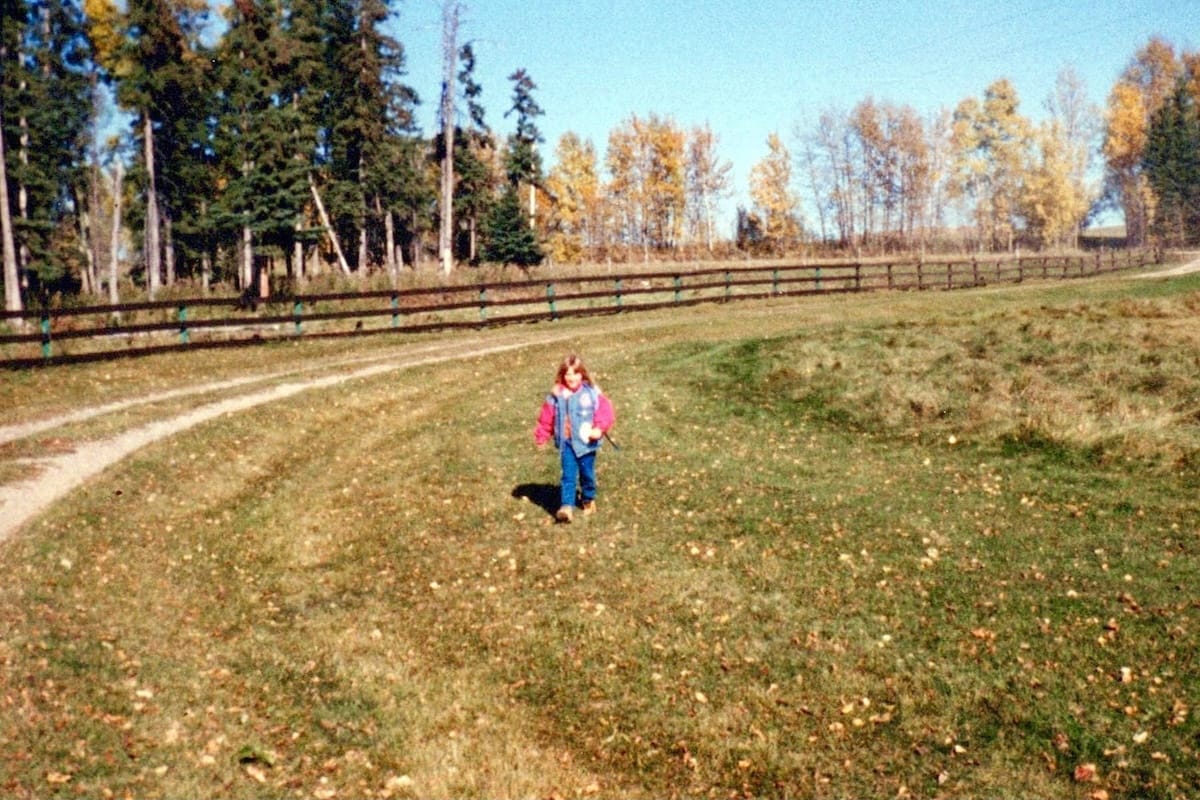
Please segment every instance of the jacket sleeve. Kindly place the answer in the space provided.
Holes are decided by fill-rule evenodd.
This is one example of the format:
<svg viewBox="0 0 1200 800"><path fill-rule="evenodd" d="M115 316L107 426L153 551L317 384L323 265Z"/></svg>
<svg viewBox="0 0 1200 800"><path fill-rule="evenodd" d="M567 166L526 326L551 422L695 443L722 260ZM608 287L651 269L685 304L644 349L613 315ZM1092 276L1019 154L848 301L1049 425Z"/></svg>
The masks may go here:
<svg viewBox="0 0 1200 800"><path fill-rule="evenodd" d="M592 425L604 432L610 431L616 420L615 411L612 404L607 395L600 393L598 399L597 408L593 418Z"/></svg>
<svg viewBox="0 0 1200 800"><path fill-rule="evenodd" d="M548 398L542 405L534 432L534 439L536 444L543 445L552 438L554 430L555 404Z"/></svg>

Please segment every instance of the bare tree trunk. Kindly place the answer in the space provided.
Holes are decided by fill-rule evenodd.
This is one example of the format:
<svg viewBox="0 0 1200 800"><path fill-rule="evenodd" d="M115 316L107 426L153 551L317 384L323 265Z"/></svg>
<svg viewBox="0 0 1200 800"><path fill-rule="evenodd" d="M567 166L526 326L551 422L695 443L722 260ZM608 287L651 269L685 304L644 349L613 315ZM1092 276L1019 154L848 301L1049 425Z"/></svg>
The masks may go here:
<svg viewBox="0 0 1200 800"><path fill-rule="evenodd" d="M350 275L351 271L342 250L337 236L332 226L311 173L310 172L308 178L311 191L322 225L329 237L336 254L340 267L345 275Z"/></svg>
<svg viewBox="0 0 1200 800"><path fill-rule="evenodd" d="M88 294L97 294L99 287L97 276L96 258L92 242L93 237L91 220L90 203L86 203L76 188L73 193L76 210L79 238L79 248L84 260L84 264L81 270L81 292Z"/></svg>
<svg viewBox="0 0 1200 800"><path fill-rule="evenodd" d="M92 70L89 76L93 103L92 120L92 130L89 143L88 194L88 222L91 266L97 295L101 294L103 281L100 274L103 261L103 250L101 244L103 238L101 184L101 155L98 143L98 130L102 113L101 96L97 87L98 79L96 71Z"/></svg>
<svg viewBox="0 0 1200 800"><path fill-rule="evenodd" d="M19 267L19 272L22 288L28 288L29 280L29 272L31 257L28 246L23 240L18 246L17 252ZM29 136L27 119L22 115L19 120L19 128L20 132L18 158L23 168L28 166L28 156ZM17 197L18 213L21 220L28 222L28 195L27 188L23 182L17 186ZM22 89L27 85L22 81Z"/></svg>
<svg viewBox="0 0 1200 800"><path fill-rule="evenodd" d="M147 187L145 233L145 255L148 293L151 299L155 298L161 282L161 270L160 219L156 187L152 123L148 112L144 112L143 119L144 152L147 174Z"/></svg>
<svg viewBox="0 0 1200 800"><path fill-rule="evenodd" d="M211 287L212 271L212 257L209 249L206 245L202 250L201 257L200 275L201 279L201 290L203 295L208 295ZM207 200L201 200L201 214L202 218L207 218L208 214L208 207Z"/></svg>
<svg viewBox="0 0 1200 800"><path fill-rule="evenodd" d="M170 214L165 214L163 218L163 229L164 237L163 241L165 274L165 286L173 286L176 281L176 270L175 253L173 241L173 222Z"/></svg>
<svg viewBox="0 0 1200 800"><path fill-rule="evenodd" d="M293 244L291 257L292 269L295 280L300 283L303 283L305 279L304 262L304 247L303 243L298 236ZM302 228L300 219L297 219L295 226L298 235Z"/></svg>
<svg viewBox="0 0 1200 800"><path fill-rule="evenodd" d="M254 261L252 232L247 224L242 226L241 252L241 261L240 288L244 290L252 289L254 276L253 267Z"/></svg>
<svg viewBox="0 0 1200 800"><path fill-rule="evenodd" d="M383 218L385 231L384 256L386 269L390 277L393 286L396 286L399 276L399 267L395 242L394 220L390 209L385 213L382 209L382 201L377 195L375 199L376 210Z"/></svg>
<svg viewBox="0 0 1200 800"><path fill-rule="evenodd" d="M443 0L443 29L442 34L443 76L441 102L442 137L444 150L441 171L439 251L443 273L449 275L453 267L453 207L454 169L453 164L455 100L455 75L457 52L457 32L462 5L458 0Z"/></svg>
<svg viewBox="0 0 1200 800"><path fill-rule="evenodd" d="M206 248L201 255L201 294L207 296L211 290L212 270L212 255Z"/></svg>
<svg viewBox="0 0 1200 800"><path fill-rule="evenodd" d="M119 303L119 269L120 235L122 220L123 182L124 178L124 164L117 158L114 169L112 192L113 203L112 224L110 233L109 278L108 295L110 304L115 305Z"/></svg>
<svg viewBox="0 0 1200 800"><path fill-rule="evenodd" d="M23 309L19 278L19 272L8 191L5 151L2 126L0 129L0 239L2 239L3 265L3 273L5 289L5 311L19 311ZM5 55L0 51L0 56Z"/></svg>

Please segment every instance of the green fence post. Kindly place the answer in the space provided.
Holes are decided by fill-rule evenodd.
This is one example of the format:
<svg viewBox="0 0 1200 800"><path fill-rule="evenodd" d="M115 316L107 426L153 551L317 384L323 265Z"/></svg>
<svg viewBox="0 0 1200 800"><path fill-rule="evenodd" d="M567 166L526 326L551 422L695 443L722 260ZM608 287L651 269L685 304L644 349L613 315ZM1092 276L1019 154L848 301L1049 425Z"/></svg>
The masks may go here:
<svg viewBox="0 0 1200 800"><path fill-rule="evenodd" d="M623 299L622 295L623 287L621 278L617 278L615 281L615 302L618 309L623 308Z"/></svg>
<svg viewBox="0 0 1200 800"><path fill-rule="evenodd" d="M294 328L295 335L302 335L303 331L302 325L303 303L297 299L293 306Z"/></svg>
<svg viewBox="0 0 1200 800"><path fill-rule="evenodd" d="M48 311L43 311L40 318L40 325L42 336L42 352L44 360L51 358L51 323L50 316Z"/></svg>
<svg viewBox="0 0 1200 800"><path fill-rule="evenodd" d="M180 305L178 308L177 318L180 325L180 342L183 344L190 344L190 333L187 324L187 305Z"/></svg>
<svg viewBox="0 0 1200 800"><path fill-rule="evenodd" d="M780 282L780 273L778 269L772 271L772 294L776 296L780 295L780 290L779 286Z"/></svg>
<svg viewBox="0 0 1200 800"><path fill-rule="evenodd" d="M487 317L487 291L486 287L481 287L479 294L480 314L481 321L486 321Z"/></svg>
<svg viewBox="0 0 1200 800"><path fill-rule="evenodd" d="M817 266L815 269L815 290L819 293L822 289L822 274L821 267Z"/></svg>
<svg viewBox="0 0 1200 800"><path fill-rule="evenodd" d="M390 301L392 310L391 321L392 328L398 327L400 314L399 309L399 301L398 294L394 292L391 296Z"/></svg>
<svg viewBox="0 0 1200 800"><path fill-rule="evenodd" d="M555 301L555 291L553 282L546 285L546 292L551 318L553 320L557 320L558 318Z"/></svg>
<svg viewBox="0 0 1200 800"><path fill-rule="evenodd" d="M680 275L676 274L674 277L674 301L677 306L681 301L681 297L682 279Z"/></svg>
<svg viewBox="0 0 1200 800"><path fill-rule="evenodd" d="M725 273L725 296L726 300L730 300L732 295L731 276L731 271L727 270Z"/></svg>

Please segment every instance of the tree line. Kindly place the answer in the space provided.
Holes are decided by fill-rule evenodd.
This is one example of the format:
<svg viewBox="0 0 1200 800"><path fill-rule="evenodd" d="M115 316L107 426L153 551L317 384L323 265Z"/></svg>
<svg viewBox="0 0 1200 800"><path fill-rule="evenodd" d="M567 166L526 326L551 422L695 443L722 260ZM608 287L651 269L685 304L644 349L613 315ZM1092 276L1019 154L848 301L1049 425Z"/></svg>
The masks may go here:
<svg viewBox="0 0 1200 800"><path fill-rule="evenodd" d="M393 0L235 0L215 30L205 0L2 0L5 23L0 41L0 215L6 308L16 311L31 299L78 292L118 299L118 287L133 285L151 295L181 280L249 289L267 271L301 282L321 273L398 276L405 267L491 262L525 265L708 255L779 255L808 246L880 249L933 247L949 225L969 220L970 245L983 249L1071 246L1090 216L1107 203L1122 209L1131 243L1186 243L1200 236L1200 121L1200 57L1155 37L1132 58L1102 112L1088 103L1082 82L1069 69L1061 73L1044 122L1035 125L1021 113L1015 87L1001 79L951 110L924 117L908 106L867 98L848 110L828 110L813 125L794 127L790 148L777 131L766 136L766 154L750 171L750 207L738 207L733 237L717 214L732 193L731 164L719 154L719 136L707 125L685 129L668 116L632 114L611 131L602 154L593 142L568 131L556 144L550 168L543 163L535 80L523 68L512 71L506 135L490 127L476 78L473 46L459 41L460 0L443 0L443 74L438 131L423 133L414 120L420 97L407 83L404 45L389 34ZM107 96L114 98L127 125L106 139ZM1105 181L1093 180L1095 157L1103 158Z"/></svg>

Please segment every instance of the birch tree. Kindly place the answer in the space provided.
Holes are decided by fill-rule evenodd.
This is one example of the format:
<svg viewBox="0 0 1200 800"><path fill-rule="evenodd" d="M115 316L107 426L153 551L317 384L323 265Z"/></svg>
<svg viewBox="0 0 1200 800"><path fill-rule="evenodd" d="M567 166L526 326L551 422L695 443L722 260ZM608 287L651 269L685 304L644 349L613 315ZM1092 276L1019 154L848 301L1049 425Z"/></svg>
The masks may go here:
<svg viewBox="0 0 1200 800"><path fill-rule="evenodd" d="M1162 37L1152 37L1134 56L1109 94L1103 148L1106 166L1106 187L1108 194L1121 206L1125 219L1127 240L1132 244L1143 244L1154 212L1154 195L1143 169L1142 162L1151 118L1161 107L1173 90L1181 71L1173 46Z"/></svg>
<svg viewBox="0 0 1200 800"><path fill-rule="evenodd" d="M981 243L991 248L1012 251L1015 241L1024 168L1029 162L1028 151L1031 141L1030 122L1019 113L1019 100L1016 90L1008 80L1001 79L988 86L981 102L972 97L960 102L954 113L952 139L954 148L953 191L972 202Z"/></svg>
<svg viewBox="0 0 1200 800"><path fill-rule="evenodd" d="M718 137L707 123L692 129L687 141L687 158L685 172L688 219L694 233L698 233L710 255L714 248L714 220L717 204L730 195L732 189L730 175L732 163L721 159L717 153Z"/></svg>
<svg viewBox="0 0 1200 800"><path fill-rule="evenodd" d="M775 254L785 254L800 241L801 225L798 216L799 201L791 187L791 155L777 133L771 133L767 140L768 152L764 159L753 166L750 175L750 194L763 222L764 244Z"/></svg>

